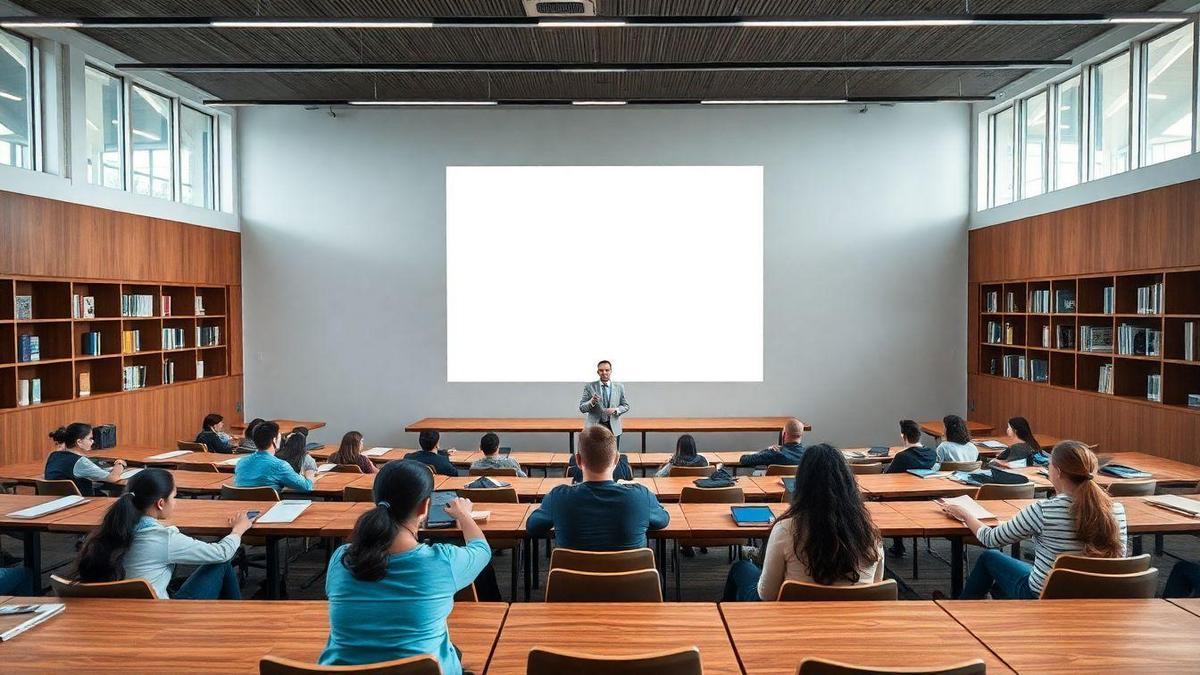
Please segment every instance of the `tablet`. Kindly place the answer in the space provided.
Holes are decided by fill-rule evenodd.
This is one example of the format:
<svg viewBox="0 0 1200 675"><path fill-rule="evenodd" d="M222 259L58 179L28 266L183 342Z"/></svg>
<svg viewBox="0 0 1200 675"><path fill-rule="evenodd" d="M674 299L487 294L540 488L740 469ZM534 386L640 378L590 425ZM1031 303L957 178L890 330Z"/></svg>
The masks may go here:
<svg viewBox="0 0 1200 675"><path fill-rule="evenodd" d="M457 492L452 490L440 490L432 492L429 510L427 517L426 527L431 529L452 527L456 520L445 510L445 506L451 501L457 497Z"/></svg>
<svg viewBox="0 0 1200 675"><path fill-rule="evenodd" d="M739 505L730 507L735 524L741 527L759 527L770 524L774 520L774 515L770 508L766 506L749 506Z"/></svg>

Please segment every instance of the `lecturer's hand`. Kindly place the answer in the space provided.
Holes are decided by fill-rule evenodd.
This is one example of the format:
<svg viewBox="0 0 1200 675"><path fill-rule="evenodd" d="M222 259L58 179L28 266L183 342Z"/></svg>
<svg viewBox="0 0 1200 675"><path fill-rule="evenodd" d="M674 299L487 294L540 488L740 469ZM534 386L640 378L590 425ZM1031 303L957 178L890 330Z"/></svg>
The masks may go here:
<svg viewBox="0 0 1200 675"><path fill-rule="evenodd" d="M616 408L608 408L604 411L609 417L616 416L618 409Z"/></svg>
<svg viewBox="0 0 1200 675"><path fill-rule="evenodd" d="M599 394L594 394L591 398L590 405L594 406L600 402L600 398Z"/></svg>

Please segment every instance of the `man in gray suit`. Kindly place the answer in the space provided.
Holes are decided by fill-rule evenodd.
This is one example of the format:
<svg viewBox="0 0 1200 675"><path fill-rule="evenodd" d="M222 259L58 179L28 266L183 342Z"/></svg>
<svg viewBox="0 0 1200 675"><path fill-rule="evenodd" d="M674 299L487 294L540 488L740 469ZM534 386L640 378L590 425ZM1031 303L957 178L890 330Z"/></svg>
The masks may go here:
<svg viewBox="0 0 1200 675"><path fill-rule="evenodd" d="M598 362L597 369L599 380L586 384L579 405L580 412L586 415L584 426L600 425L610 429L616 438L619 446L621 431L620 417L629 411L630 407L626 399L623 384L611 382L612 365L608 360Z"/></svg>

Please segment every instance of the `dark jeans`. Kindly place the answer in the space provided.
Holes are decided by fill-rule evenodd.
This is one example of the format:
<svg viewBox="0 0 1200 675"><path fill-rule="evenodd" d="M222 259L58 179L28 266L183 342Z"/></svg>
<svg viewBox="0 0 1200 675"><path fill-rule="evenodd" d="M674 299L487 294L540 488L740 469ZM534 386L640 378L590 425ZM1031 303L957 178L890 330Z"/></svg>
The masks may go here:
<svg viewBox="0 0 1200 675"><path fill-rule="evenodd" d="M1039 596L1030 587L1029 580L1033 569L1031 565L997 550L986 550L979 557L969 575L958 599L983 599L990 592L994 599L1035 599Z"/></svg>
<svg viewBox="0 0 1200 675"><path fill-rule="evenodd" d="M738 560L730 567L725 585L722 601L756 601L760 600L757 589L757 585L762 572L759 566L747 560Z"/></svg>
<svg viewBox="0 0 1200 675"><path fill-rule="evenodd" d="M11 568L0 568L0 595L10 595L25 596L32 595L32 591L28 573L26 569L22 567L15 567Z"/></svg>
<svg viewBox="0 0 1200 675"><path fill-rule="evenodd" d="M240 586L237 579L237 574L230 562L203 565L196 569L174 594L175 599L211 600L220 599L241 599Z"/></svg>
<svg viewBox="0 0 1200 675"><path fill-rule="evenodd" d="M489 563L479 574L474 581L476 591L479 601L484 602L497 602L502 601L499 589L495 570L493 564ZM509 552L513 555L517 555L517 551L513 550Z"/></svg>
<svg viewBox="0 0 1200 675"><path fill-rule="evenodd" d="M1200 563L1184 561L1180 561L1175 564L1167 580L1163 595L1164 598L1193 598L1200 597Z"/></svg>

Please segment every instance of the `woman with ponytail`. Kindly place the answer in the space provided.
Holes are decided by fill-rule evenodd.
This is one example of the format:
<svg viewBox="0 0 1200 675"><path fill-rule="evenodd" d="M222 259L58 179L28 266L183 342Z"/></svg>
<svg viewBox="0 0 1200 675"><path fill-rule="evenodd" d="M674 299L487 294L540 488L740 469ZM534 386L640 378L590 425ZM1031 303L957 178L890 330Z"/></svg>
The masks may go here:
<svg viewBox="0 0 1200 675"><path fill-rule="evenodd" d="M103 469L85 455L93 446L92 427L88 424L76 422L51 432L50 436L56 447L47 457L43 475L46 480L70 480L74 482L82 495L93 497L96 493L93 482L118 483L127 463L119 459L114 462L111 470Z"/></svg>
<svg viewBox="0 0 1200 675"><path fill-rule="evenodd" d="M1126 519L1123 505L1113 501L1094 479L1099 462L1088 446L1076 441L1063 441L1056 445L1051 454L1049 477L1056 493L1053 498L1036 502L1024 508L1010 520L996 527L986 526L955 504L942 506L948 514L964 522L983 546L993 550L1031 538L1036 548L1033 566L995 550L985 551L976 562L959 597L963 599L980 599L990 592L993 598L1037 598L1057 557L1063 553L1105 558L1126 556Z"/></svg>
<svg viewBox="0 0 1200 675"><path fill-rule="evenodd" d="M374 478L374 507L359 517L349 543L337 549L328 564L325 592L329 601L330 635L319 662L324 665L358 665L424 654L434 654L446 675L457 675L463 672L457 649L451 643L446 621L454 606L453 594L470 584L490 562L493 553L481 530L471 517L471 501L459 497L444 507L460 527L466 546L421 543L418 532L429 509L433 483L431 473L419 462L405 460L386 463Z"/></svg>
<svg viewBox="0 0 1200 675"><path fill-rule="evenodd" d="M1024 417L1017 416L1008 420L1005 440L1009 446L997 456L993 463L1009 468L1011 462L1028 461L1031 456L1042 452L1042 448L1033 433L1029 423Z"/></svg>
<svg viewBox="0 0 1200 675"><path fill-rule="evenodd" d="M193 599L240 599L240 591L235 572L230 562L240 547L241 536L252 524L242 510L230 516L231 533L216 543L203 542L184 535L174 526L164 525L161 521L169 518L176 504L176 492L173 478L169 472L156 468L146 468L128 480L125 493L108 509L99 527L88 536L80 550L77 565L78 579L83 582L103 582L134 578L147 579L160 598ZM172 596L167 593L176 564L200 565Z"/></svg>

